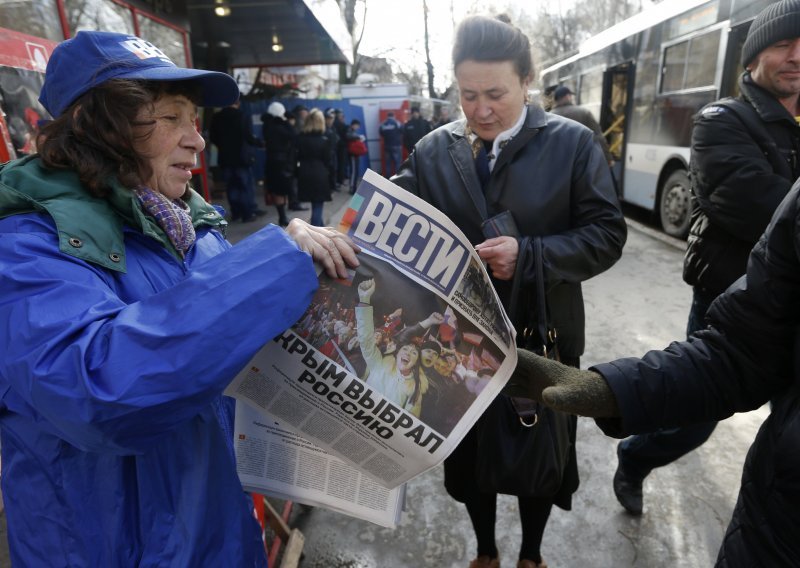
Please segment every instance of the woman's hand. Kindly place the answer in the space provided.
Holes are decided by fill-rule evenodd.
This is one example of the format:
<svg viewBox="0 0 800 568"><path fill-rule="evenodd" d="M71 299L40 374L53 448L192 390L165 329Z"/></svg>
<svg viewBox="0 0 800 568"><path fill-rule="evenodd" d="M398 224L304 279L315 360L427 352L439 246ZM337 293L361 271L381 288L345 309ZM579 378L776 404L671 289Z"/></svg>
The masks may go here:
<svg viewBox="0 0 800 568"><path fill-rule="evenodd" d="M359 301L366 304L370 304L371 297L375 290L375 283L374 279L368 279L361 282L358 287L358 291Z"/></svg>
<svg viewBox="0 0 800 568"><path fill-rule="evenodd" d="M511 280L514 274L519 251L519 244L516 238L507 236L501 236L486 240L482 243L478 244L475 248L479 256L490 268L493 276L499 280Z"/></svg>
<svg viewBox="0 0 800 568"><path fill-rule="evenodd" d="M285 229L287 233L297 244L300 249L310 254L313 260L321 264L329 276L333 278L348 278L347 267L357 267L359 262L356 256L360 249L350 238L331 227L317 227L294 217Z"/></svg>

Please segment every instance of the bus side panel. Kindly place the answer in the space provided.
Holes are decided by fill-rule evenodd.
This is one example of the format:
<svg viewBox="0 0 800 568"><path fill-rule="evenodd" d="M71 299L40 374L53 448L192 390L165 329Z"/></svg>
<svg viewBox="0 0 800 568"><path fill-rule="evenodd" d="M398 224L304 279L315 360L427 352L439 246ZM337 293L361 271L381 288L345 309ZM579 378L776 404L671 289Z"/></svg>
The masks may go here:
<svg viewBox="0 0 800 568"><path fill-rule="evenodd" d="M691 132L693 124L692 118L704 105L717 99L716 89L692 93L685 93L654 97L643 88L634 90L634 104L631 118L630 143L645 144L660 144L670 146L689 146L691 141ZM637 81L636 88L643 82Z"/></svg>
<svg viewBox="0 0 800 568"><path fill-rule="evenodd" d="M689 151L688 147L630 143L627 146L627 158L623 194L623 201L651 210L655 210L658 184L659 178L666 164L672 161L677 161L687 165L689 160Z"/></svg>

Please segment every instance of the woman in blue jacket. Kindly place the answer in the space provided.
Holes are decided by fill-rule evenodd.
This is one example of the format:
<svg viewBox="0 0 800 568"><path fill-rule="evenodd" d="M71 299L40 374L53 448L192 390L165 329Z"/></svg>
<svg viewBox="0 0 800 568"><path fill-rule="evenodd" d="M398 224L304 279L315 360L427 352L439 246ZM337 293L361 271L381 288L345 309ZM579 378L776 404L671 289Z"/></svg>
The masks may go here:
<svg viewBox="0 0 800 568"><path fill-rule="evenodd" d="M342 235L295 220L285 231L271 225L232 248L223 236L224 219L187 185L204 141L196 130L197 104L226 107L240 94L234 80L223 73L177 68L156 46L133 36L101 32L81 32L52 51L39 101L55 119L40 131L39 153L0 167L0 430L2 437L2 483L12 561L16 565L79 566L266 566L263 544L236 473L232 443L232 406L221 394L234 375L262 345L302 315L317 285L311 259L320 261L332 276L346 276L345 264L357 264L351 244Z"/></svg>

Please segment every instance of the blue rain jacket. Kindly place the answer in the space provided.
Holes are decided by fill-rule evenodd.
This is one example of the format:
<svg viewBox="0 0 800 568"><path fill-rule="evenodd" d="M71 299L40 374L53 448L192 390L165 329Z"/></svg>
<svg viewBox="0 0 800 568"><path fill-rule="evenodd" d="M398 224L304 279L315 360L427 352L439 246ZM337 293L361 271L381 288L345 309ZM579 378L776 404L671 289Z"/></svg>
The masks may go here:
<svg viewBox="0 0 800 568"><path fill-rule="evenodd" d="M198 239L183 261L158 226L141 212L130 192L115 185L108 199L95 199L82 189L74 173L47 171L36 157L12 162L0 168L0 430L2 437L2 485L12 562L19 566L266 566L266 557L251 507L236 474L232 444L232 400L220 395L235 374L263 344L295 322L309 303L318 282L310 259L277 226L266 227L232 248L217 229L225 221L195 193L188 199Z"/></svg>

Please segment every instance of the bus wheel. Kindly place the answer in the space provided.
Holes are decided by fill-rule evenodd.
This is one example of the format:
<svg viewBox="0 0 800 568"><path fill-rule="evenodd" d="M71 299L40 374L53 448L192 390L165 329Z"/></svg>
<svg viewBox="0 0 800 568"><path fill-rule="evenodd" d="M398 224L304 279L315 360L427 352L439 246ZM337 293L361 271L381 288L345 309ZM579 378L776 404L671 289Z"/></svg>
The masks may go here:
<svg viewBox="0 0 800 568"><path fill-rule="evenodd" d="M659 207L659 219L664 232L671 236L683 239L687 237L691 220L691 202L690 183L687 173L683 170L675 170L667 179L661 192Z"/></svg>

